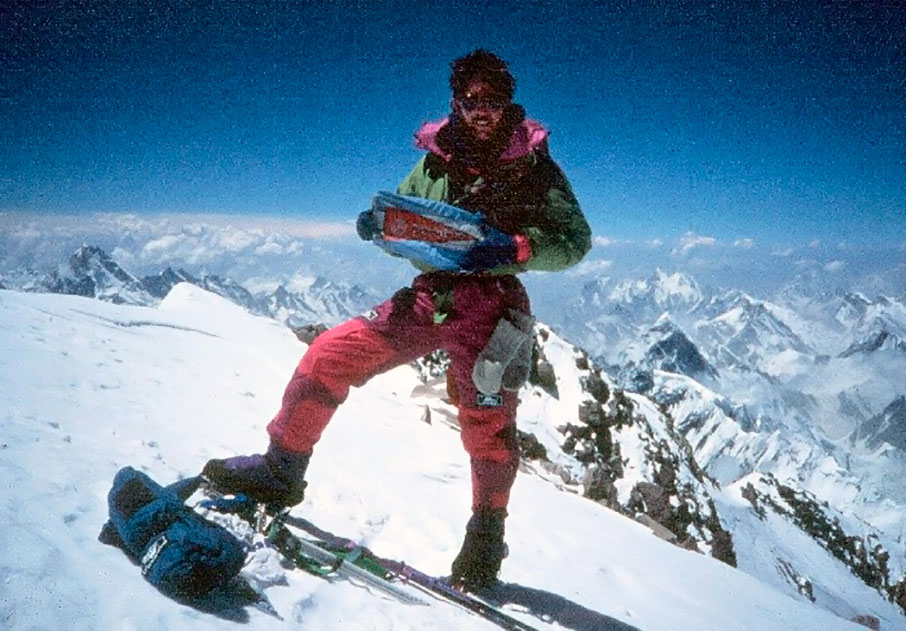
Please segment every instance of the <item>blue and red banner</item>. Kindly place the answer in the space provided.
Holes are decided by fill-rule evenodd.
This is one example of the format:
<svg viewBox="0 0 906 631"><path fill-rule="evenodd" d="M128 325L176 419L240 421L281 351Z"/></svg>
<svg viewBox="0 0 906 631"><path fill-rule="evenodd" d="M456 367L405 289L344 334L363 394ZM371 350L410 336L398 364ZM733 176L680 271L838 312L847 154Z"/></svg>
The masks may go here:
<svg viewBox="0 0 906 631"><path fill-rule="evenodd" d="M374 239L374 243L388 252L437 269L454 271L459 270L464 257L471 248L489 238L496 238L499 231L487 225L483 215L465 210L444 202L382 191L373 198L372 211L380 235Z"/></svg>

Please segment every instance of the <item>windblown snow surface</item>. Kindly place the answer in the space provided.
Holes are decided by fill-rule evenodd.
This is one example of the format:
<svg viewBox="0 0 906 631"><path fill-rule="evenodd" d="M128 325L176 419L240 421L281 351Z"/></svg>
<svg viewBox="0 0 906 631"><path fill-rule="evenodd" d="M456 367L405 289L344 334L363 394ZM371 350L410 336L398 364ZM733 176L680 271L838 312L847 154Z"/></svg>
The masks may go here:
<svg viewBox="0 0 906 631"><path fill-rule="evenodd" d="M199 611L158 594L120 550L99 543L96 536L107 517L106 496L116 471L129 464L163 484L197 473L207 459L265 449L265 425L278 407L284 386L305 347L289 330L190 285L181 284L156 308L120 306L78 297L0 292L0 628L56 630L265 629L493 629L490 623L444 603L404 605L347 582L329 582L281 567L274 559L258 557L243 571L260 580L283 621L249 607L237 620ZM506 535L510 549L501 577L516 602L507 611L539 629L742 630L855 630L864 628L783 593L716 560L663 542L645 527L524 471L514 487ZM431 574L445 574L460 545L470 505L469 465L456 430L440 420L452 411L439 400L431 402L433 423L425 423L425 396L411 396L421 385L414 368L402 367L379 377L350 395L319 442L308 474L309 492L294 512L337 534L355 539L386 557L400 558Z"/></svg>

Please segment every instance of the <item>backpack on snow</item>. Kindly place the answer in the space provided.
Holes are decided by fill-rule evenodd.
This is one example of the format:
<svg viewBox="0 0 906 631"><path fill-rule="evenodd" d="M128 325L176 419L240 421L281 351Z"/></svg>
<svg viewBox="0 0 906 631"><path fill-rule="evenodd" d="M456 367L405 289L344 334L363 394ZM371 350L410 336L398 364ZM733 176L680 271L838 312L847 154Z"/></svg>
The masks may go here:
<svg viewBox="0 0 906 631"><path fill-rule="evenodd" d="M165 595L178 598L194 598L203 596L216 587L225 584L238 574L244 563L245 553L239 541L226 529L205 519L183 503L200 486L201 478L190 478L163 488L145 474L130 467L125 467L118 472L108 496L109 520L104 526L99 537L100 542L121 548L133 562L139 564L145 578Z"/></svg>

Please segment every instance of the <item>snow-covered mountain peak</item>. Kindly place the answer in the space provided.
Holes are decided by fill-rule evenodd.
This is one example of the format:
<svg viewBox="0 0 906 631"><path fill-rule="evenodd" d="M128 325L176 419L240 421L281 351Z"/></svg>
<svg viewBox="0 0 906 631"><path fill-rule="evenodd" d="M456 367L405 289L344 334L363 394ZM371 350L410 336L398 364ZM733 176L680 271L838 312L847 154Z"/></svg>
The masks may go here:
<svg viewBox="0 0 906 631"><path fill-rule="evenodd" d="M181 282L173 287L158 305L158 309L163 313L186 314L209 314L227 315L232 319L239 317L249 317L245 308L226 297L188 282Z"/></svg>
<svg viewBox="0 0 906 631"><path fill-rule="evenodd" d="M879 299L872 302L866 311L861 321L855 327L858 332L884 330L903 339L906 339L906 304L888 299Z"/></svg>
<svg viewBox="0 0 906 631"><path fill-rule="evenodd" d="M851 442L862 442L869 450L877 450L885 444L899 450L906 457L906 396L900 396L891 402L881 413L865 421L853 434L851 438Z"/></svg>
<svg viewBox="0 0 906 631"><path fill-rule="evenodd" d="M717 377L718 373L710 364L696 345L677 324L676 325L665 313L644 336L644 342L647 346L645 353L645 366L650 369L656 369L683 374L702 380L709 380Z"/></svg>
<svg viewBox="0 0 906 631"><path fill-rule="evenodd" d="M65 293L107 300L111 302L129 304L148 304L152 299L139 280L120 267L106 252L96 246L82 245L69 259L67 263L59 266L45 282L46 290L58 293Z"/></svg>
<svg viewBox="0 0 906 631"><path fill-rule="evenodd" d="M770 361L775 355L789 351L808 356L813 355L814 351L779 317L777 310L767 303L744 296L738 296L732 308L712 319L698 324L696 332L715 352L719 359L718 366L725 365L743 366L762 370L766 369L765 361Z"/></svg>
<svg viewBox="0 0 906 631"><path fill-rule="evenodd" d="M69 271L77 275L80 275L91 272L96 272L102 269L106 272L112 275L121 281L130 281L132 277L124 272L120 266L113 262L110 256L99 247L88 245L83 245L69 258Z"/></svg>
<svg viewBox="0 0 906 631"><path fill-rule="evenodd" d="M608 302L613 283L612 278L604 276L596 278L583 284L579 296L580 307L587 310L596 309L603 309Z"/></svg>
<svg viewBox="0 0 906 631"><path fill-rule="evenodd" d="M663 299L668 296L677 297L681 297L688 303L693 303L701 300L704 294L698 284L693 277L682 273L676 272L669 274L659 268L657 268L652 278L652 284L660 294Z"/></svg>
<svg viewBox="0 0 906 631"><path fill-rule="evenodd" d="M302 326L317 323L336 324L360 314L376 302L377 298L371 293L355 285L333 281L322 277L316 277L305 283L290 281L291 291L283 284L278 285L271 291L258 294L258 300L264 311L290 326Z"/></svg>
<svg viewBox="0 0 906 631"><path fill-rule="evenodd" d="M841 297L838 308L834 314L834 318L842 325L848 327L852 327L864 317L872 302L863 294L859 292L848 292Z"/></svg>
<svg viewBox="0 0 906 631"><path fill-rule="evenodd" d="M658 268L651 277L644 279L620 282L609 294L610 301L622 304L634 310L644 309L654 312L659 315L665 311L684 313L692 310L704 299L704 293L693 278L678 272L669 274Z"/></svg>
<svg viewBox="0 0 906 631"><path fill-rule="evenodd" d="M655 333L669 333L679 329L679 327L670 316L670 314L665 312L660 316L651 327L648 331Z"/></svg>
<svg viewBox="0 0 906 631"><path fill-rule="evenodd" d="M871 354L879 351L892 350L906 352L906 341L891 333L882 327L878 331L869 334L862 339L855 341L844 351L840 355L841 358L845 358L860 354Z"/></svg>
<svg viewBox="0 0 906 631"><path fill-rule="evenodd" d="M161 299L165 297L176 284L183 282L190 282L196 284L200 284L196 278L182 269L175 271L168 265L163 271L155 275L145 276L142 280L143 285L150 294L156 298Z"/></svg>

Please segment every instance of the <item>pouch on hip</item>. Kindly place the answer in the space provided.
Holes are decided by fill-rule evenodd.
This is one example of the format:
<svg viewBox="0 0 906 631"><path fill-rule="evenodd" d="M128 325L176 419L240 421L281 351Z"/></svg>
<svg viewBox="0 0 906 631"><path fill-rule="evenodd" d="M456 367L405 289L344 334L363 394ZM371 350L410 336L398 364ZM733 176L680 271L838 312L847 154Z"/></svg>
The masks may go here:
<svg viewBox="0 0 906 631"><path fill-rule="evenodd" d="M500 393L501 388L511 391L517 391L524 384L530 374L533 346L535 318L521 311L510 309L500 320L484 348L479 354L472 371L472 380L478 391L484 394Z"/></svg>

